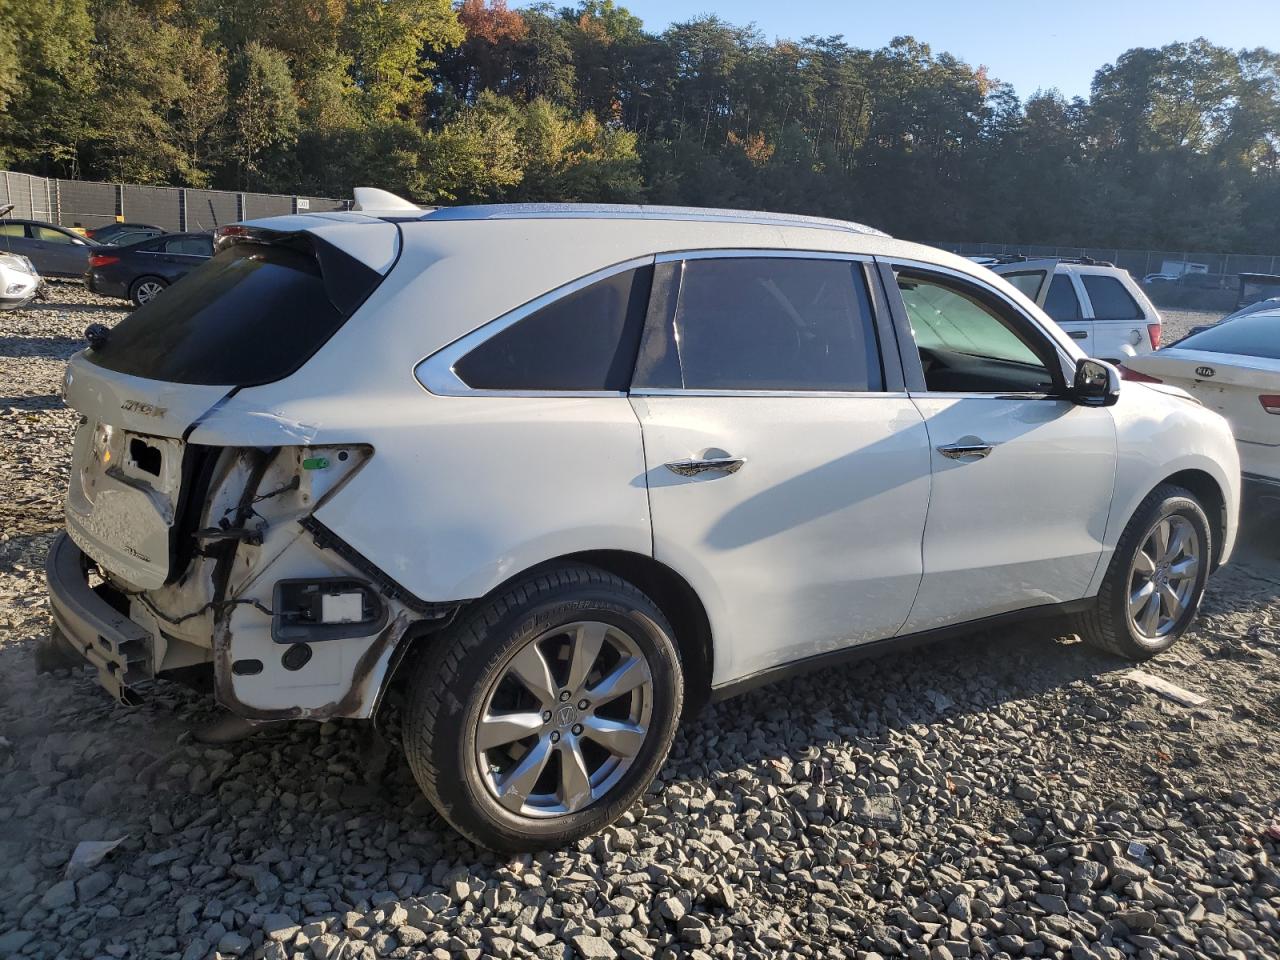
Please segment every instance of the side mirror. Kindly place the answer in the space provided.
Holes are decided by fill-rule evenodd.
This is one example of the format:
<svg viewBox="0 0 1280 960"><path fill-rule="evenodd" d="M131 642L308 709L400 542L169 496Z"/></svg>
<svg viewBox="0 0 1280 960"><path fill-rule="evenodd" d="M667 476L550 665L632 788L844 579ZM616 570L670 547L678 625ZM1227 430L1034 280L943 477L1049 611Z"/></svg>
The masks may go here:
<svg viewBox="0 0 1280 960"><path fill-rule="evenodd" d="M1093 406L1109 406L1118 403L1121 382L1119 370L1113 365L1103 361L1087 358L1083 358L1078 361L1072 390L1072 399L1080 405Z"/></svg>

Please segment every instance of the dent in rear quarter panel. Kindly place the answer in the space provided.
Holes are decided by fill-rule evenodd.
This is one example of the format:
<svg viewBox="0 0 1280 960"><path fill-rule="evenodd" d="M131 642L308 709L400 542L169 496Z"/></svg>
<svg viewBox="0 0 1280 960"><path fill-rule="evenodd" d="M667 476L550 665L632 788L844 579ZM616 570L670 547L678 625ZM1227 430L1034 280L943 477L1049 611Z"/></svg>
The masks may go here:
<svg viewBox="0 0 1280 960"><path fill-rule="evenodd" d="M1115 545L1142 500L1167 477L1185 470L1198 470L1212 477L1222 492L1226 509L1226 527L1220 560L1225 563L1235 542L1241 484L1238 451L1226 420L1194 402L1166 396L1139 383L1125 383L1118 403L1111 409L1117 425L1118 455L1115 492L1104 541L1105 551L1090 588L1090 596L1097 593Z"/></svg>

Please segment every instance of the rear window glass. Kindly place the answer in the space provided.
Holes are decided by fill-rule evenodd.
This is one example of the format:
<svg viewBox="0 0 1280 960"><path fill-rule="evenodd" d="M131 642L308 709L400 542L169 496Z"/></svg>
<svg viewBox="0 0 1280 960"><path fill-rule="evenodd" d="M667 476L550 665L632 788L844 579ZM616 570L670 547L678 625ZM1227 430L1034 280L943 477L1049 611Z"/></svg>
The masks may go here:
<svg viewBox="0 0 1280 960"><path fill-rule="evenodd" d="M1189 336L1176 344L1180 348L1235 355L1251 356L1272 359L1280 359L1280 313L1269 312L1251 315L1228 321Z"/></svg>
<svg viewBox="0 0 1280 960"><path fill-rule="evenodd" d="M1136 301L1116 278L1098 275L1083 274L1081 278L1093 308L1094 318L1100 320L1122 320L1143 319L1143 314Z"/></svg>
<svg viewBox="0 0 1280 960"><path fill-rule="evenodd" d="M1056 321L1073 321L1082 319L1082 313L1079 301L1070 278L1062 274L1056 274L1053 278L1046 298L1045 309L1049 316Z"/></svg>
<svg viewBox="0 0 1280 960"><path fill-rule="evenodd" d="M112 330L104 345L90 350L86 358L101 367L130 375L178 383L246 386L273 381L295 372L343 323L356 304L343 311L332 301L317 260L307 252L280 246L240 243L226 249L134 312ZM357 270L347 279L368 293L378 276L346 257Z"/></svg>
<svg viewBox="0 0 1280 960"><path fill-rule="evenodd" d="M625 391L629 386L649 295L652 267L645 267L616 274L566 295L499 332L459 360L454 367L457 376L470 387L480 389L535 391Z"/></svg>

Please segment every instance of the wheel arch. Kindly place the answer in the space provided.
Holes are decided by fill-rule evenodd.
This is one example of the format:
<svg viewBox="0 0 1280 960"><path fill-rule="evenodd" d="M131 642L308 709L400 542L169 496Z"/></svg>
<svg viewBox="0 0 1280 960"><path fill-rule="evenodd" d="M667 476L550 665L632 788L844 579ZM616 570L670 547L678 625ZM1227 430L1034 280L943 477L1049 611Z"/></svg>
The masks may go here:
<svg viewBox="0 0 1280 960"><path fill-rule="evenodd" d="M597 549L566 554L542 561L511 576L493 587L485 596L500 595L513 583L546 568L567 564L583 564L599 568L630 582L653 600L671 622L685 678L685 713L692 713L710 700L714 661L714 649L709 617L700 598L689 583L673 569L650 556L623 550ZM454 618L439 624L422 624L406 633L400 653L384 684L387 688L400 680L409 672L401 669L401 661L412 647L427 647ZM478 603L481 597L466 603Z"/></svg>
<svg viewBox="0 0 1280 960"><path fill-rule="evenodd" d="M1213 552L1211 570L1215 569L1220 565L1228 524L1226 495L1216 479L1206 471L1195 467L1178 471L1166 477L1157 484L1170 484L1182 487L1192 493L1201 503L1210 522L1213 535Z"/></svg>
<svg viewBox="0 0 1280 960"><path fill-rule="evenodd" d="M547 563L577 562L599 567L633 584L652 599L671 622L685 677L685 713L695 711L709 701L714 664L714 647L709 618L701 599L688 581L672 568L653 557L622 550L592 550L562 556Z"/></svg>

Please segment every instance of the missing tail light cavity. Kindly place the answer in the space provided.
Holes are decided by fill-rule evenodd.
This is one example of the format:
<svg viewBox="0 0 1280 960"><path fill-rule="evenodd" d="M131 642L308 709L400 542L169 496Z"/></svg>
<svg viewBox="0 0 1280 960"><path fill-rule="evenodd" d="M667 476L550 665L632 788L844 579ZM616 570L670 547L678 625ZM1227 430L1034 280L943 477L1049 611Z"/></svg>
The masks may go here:
<svg viewBox="0 0 1280 960"><path fill-rule="evenodd" d="M129 449L129 455L134 465L138 470L158 477L161 471L162 455L161 450L139 438L130 438Z"/></svg>
<svg viewBox="0 0 1280 960"><path fill-rule="evenodd" d="M311 580L283 580L277 582L274 590L272 635L275 642L287 644L309 643L343 638L367 636L377 632L386 623L387 611L381 598L368 582L352 578L319 578Z"/></svg>

